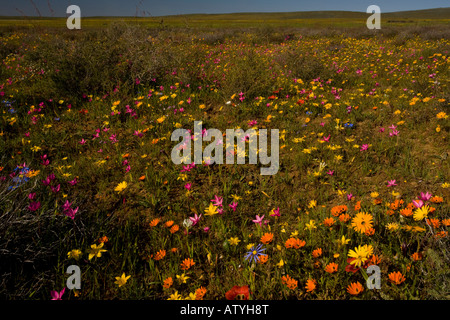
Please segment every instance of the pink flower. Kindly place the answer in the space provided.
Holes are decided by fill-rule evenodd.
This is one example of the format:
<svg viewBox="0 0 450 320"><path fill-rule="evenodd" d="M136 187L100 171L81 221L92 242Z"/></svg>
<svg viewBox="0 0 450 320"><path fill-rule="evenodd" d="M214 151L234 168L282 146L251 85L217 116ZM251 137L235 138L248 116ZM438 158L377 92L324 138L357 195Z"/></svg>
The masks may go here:
<svg viewBox="0 0 450 320"><path fill-rule="evenodd" d="M396 180L395 179L393 180L389 180L388 183L387 187L396 186L397 184L396 185Z"/></svg>
<svg viewBox="0 0 450 320"><path fill-rule="evenodd" d="M383 127L378 130L381 134L382 133L385 131L385 127L384 129Z"/></svg>
<svg viewBox="0 0 450 320"><path fill-rule="evenodd" d="M417 208L421 208L423 206L424 202L421 200L413 200L412 202L415 207Z"/></svg>
<svg viewBox="0 0 450 320"><path fill-rule="evenodd" d="M57 193L60 191L60 184L59 184L55 187L51 186L51 188L52 192Z"/></svg>
<svg viewBox="0 0 450 320"><path fill-rule="evenodd" d="M59 293L56 291L52 290L51 293L52 299L50 300L63 300L61 299L65 291L65 288L63 288Z"/></svg>
<svg viewBox="0 0 450 320"><path fill-rule="evenodd" d="M263 219L265 215L262 215L261 217L258 215L256 215L256 219L251 221L255 223L256 224L260 224L258 225L262 226Z"/></svg>
<svg viewBox="0 0 450 320"><path fill-rule="evenodd" d="M322 140L326 142L329 142L331 135L326 136L328 137L323 137Z"/></svg>
<svg viewBox="0 0 450 320"><path fill-rule="evenodd" d="M77 184L77 179L75 178L74 180L70 181L68 181L69 184L73 186Z"/></svg>
<svg viewBox="0 0 450 320"><path fill-rule="evenodd" d="M86 143L86 140L82 139L82 140L78 142L83 145Z"/></svg>
<svg viewBox="0 0 450 320"><path fill-rule="evenodd" d="M192 221L193 225L192 223L193 226L197 224L199 221L202 215L201 213L199 217L196 213L194 216L195 217L190 217L188 218Z"/></svg>
<svg viewBox="0 0 450 320"><path fill-rule="evenodd" d="M28 197L30 200L34 200L34 199L36 195L36 193L30 193L28 196Z"/></svg>
<svg viewBox="0 0 450 320"><path fill-rule="evenodd" d="M188 190L190 191L192 186L192 184L191 183L187 183L184 187Z"/></svg>
<svg viewBox="0 0 450 320"><path fill-rule="evenodd" d="M335 170L334 172L334 170L330 170L326 173L331 176L334 175Z"/></svg>
<svg viewBox="0 0 450 320"><path fill-rule="evenodd" d="M390 135L388 136L398 136L399 132L398 130L394 130L388 134Z"/></svg>
<svg viewBox="0 0 450 320"><path fill-rule="evenodd" d="M364 151L368 149L369 145L367 144L363 144L360 149L360 151Z"/></svg>
<svg viewBox="0 0 450 320"><path fill-rule="evenodd" d="M234 202L231 203L233 204L229 204L229 207L233 209L233 211L236 211L236 206L237 208L238 203Z"/></svg>
<svg viewBox="0 0 450 320"><path fill-rule="evenodd" d="M349 194L347 194L347 199L348 201L352 200L353 196L351 193Z"/></svg>
<svg viewBox="0 0 450 320"><path fill-rule="evenodd" d="M208 227L206 227L202 230L206 233L211 229Z"/></svg>

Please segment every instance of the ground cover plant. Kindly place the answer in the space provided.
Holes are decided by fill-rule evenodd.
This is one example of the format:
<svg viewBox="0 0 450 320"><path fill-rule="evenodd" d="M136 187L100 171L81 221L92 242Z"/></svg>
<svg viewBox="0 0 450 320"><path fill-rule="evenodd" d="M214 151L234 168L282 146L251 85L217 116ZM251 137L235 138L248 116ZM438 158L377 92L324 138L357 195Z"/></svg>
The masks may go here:
<svg viewBox="0 0 450 320"><path fill-rule="evenodd" d="M217 30L176 27L149 27L123 22L86 30L72 31L42 27L32 29L7 27L0 32L0 70L0 298L5 299L197 299L447 299L449 295L449 163L450 39L441 27L403 26L377 30L337 28L229 28ZM270 176L259 175L262 164L203 164L174 165L170 154L177 142L171 141L171 132L182 127L193 131L194 121L203 121L204 137L210 129L279 129L279 172ZM81 289L66 289L67 269L71 265L80 266ZM381 289L370 289L365 285L370 265L380 266Z"/></svg>

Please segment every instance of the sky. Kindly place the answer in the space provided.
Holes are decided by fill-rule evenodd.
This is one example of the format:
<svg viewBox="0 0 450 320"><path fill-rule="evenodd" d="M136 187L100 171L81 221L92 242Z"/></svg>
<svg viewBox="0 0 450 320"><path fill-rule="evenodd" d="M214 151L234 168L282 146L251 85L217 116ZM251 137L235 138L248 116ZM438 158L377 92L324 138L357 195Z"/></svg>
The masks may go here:
<svg viewBox="0 0 450 320"><path fill-rule="evenodd" d="M79 5L81 12L81 16L157 16L198 13L224 13L247 12L277 12L338 10L366 12L368 6L374 4L380 7L381 13L399 11L415 10L445 7L450 7L450 0L328 0L224 0L136 0L0 0L0 15L17 16L52 16L57 17L66 16L66 10L69 5Z"/></svg>

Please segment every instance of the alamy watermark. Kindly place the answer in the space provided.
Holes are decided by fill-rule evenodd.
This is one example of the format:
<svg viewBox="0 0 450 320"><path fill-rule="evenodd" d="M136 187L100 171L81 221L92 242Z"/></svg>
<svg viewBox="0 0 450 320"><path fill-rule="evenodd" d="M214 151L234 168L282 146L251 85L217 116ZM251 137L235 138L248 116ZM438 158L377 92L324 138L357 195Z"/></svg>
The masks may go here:
<svg viewBox="0 0 450 320"><path fill-rule="evenodd" d="M268 154L268 144L267 129L262 129L256 130L251 128L244 132L242 129L226 129L225 153L226 164L235 164L235 154L237 157L237 164L245 164L246 152L246 145L248 142L248 152L249 164L258 164L258 155L260 165L271 165L268 167L261 167L260 170L261 175L273 175L277 173L279 168L279 129L270 129L270 157ZM194 148L194 164L201 164L204 162L207 164L224 164L223 146L224 144L223 138L224 136L220 130L216 129L202 129L202 121L194 121L194 133L192 136L190 131L186 129L176 129L171 136L171 141L178 141L182 139L172 150L171 155L172 162L175 164L192 164L191 145L193 140ZM212 142L203 149L203 141L212 141ZM235 147L235 138L237 141L237 147ZM211 140L214 136L214 141Z"/></svg>

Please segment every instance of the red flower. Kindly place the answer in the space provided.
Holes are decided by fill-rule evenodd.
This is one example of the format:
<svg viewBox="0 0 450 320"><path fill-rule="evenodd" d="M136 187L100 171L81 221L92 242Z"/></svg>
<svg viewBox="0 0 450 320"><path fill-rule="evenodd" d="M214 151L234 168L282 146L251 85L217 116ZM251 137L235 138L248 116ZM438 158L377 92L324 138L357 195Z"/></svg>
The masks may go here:
<svg viewBox="0 0 450 320"><path fill-rule="evenodd" d="M299 99L297 102L298 105L301 105L305 103L306 102L302 99Z"/></svg>
<svg viewBox="0 0 450 320"><path fill-rule="evenodd" d="M356 267L352 264L351 263L351 262L356 259L354 258L348 258L347 261L348 265L346 266L345 271L348 272L356 273L359 269L360 268Z"/></svg>
<svg viewBox="0 0 450 320"><path fill-rule="evenodd" d="M249 290L248 286L233 286L232 289L227 292L226 292L225 296L227 300L248 300L249 296Z"/></svg>

